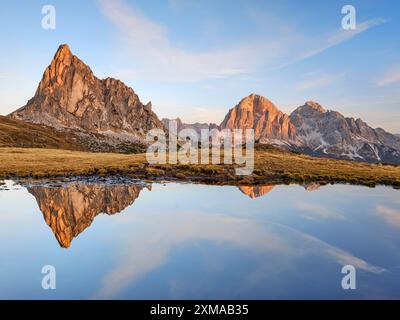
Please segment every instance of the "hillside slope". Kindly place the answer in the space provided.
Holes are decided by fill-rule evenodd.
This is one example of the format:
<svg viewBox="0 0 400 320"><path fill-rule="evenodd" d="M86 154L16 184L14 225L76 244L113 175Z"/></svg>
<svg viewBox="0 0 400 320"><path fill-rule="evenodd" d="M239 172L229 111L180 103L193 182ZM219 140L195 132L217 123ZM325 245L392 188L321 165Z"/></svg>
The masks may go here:
<svg viewBox="0 0 400 320"><path fill-rule="evenodd" d="M29 123L23 121L11 119L0 115L0 147L11 147L34 148L47 148L56 149L79 150L85 150L85 148L77 143L74 136L64 133L59 132L51 128L46 126Z"/></svg>

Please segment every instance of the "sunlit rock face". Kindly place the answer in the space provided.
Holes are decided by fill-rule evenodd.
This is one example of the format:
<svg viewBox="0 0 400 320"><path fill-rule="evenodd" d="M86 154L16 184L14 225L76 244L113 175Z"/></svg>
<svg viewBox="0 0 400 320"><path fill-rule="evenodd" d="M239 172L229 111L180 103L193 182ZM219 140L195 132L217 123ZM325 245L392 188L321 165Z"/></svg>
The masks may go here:
<svg viewBox="0 0 400 320"><path fill-rule="evenodd" d="M260 197L267 194L268 193L274 188L274 185L266 185L264 186L240 186L239 189L242 193L248 196L253 199Z"/></svg>
<svg viewBox="0 0 400 320"><path fill-rule="evenodd" d="M151 109L151 102L145 105L141 103L137 94L129 87L120 81L112 78L101 80L94 75L91 69L76 56L71 53L68 45L61 45L57 51L51 63L46 69L40 82L34 97L28 101L27 105L12 113L10 117L21 120L43 124L61 129L66 128L75 129L118 137L127 140L143 140L147 132L154 128L163 128L163 124Z"/></svg>
<svg viewBox="0 0 400 320"><path fill-rule="evenodd" d="M266 98L255 94L251 94L240 101L239 104L230 110L221 124L221 129L254 129L254 135L255 139L265 143L270 142L283 143L296 140L296 128L290 121L289 116L278 110L278 108L270 101Z"/></svg>
<svg viewBox="0 0 400 320"><path fill-rule="evenodd" d="M96 216L101 213L112 215L120 212L133 203L138 197L144 187L141 185L107 185L93 184L76 183L61 187L34 186L27 189L35 198L47 224L49 225L56 237L61 247L69 248L73 239L90 226Z"/></svg>

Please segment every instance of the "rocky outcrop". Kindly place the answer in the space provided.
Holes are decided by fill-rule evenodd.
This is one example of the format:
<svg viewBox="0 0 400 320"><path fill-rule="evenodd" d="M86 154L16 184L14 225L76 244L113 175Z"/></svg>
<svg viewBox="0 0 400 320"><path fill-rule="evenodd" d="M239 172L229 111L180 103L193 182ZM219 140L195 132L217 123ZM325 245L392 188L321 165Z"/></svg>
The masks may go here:
<svg viewBox="0 0 400 320"><path fill-rule="evenodd" d="M265 98L254 93L240 101L239 104L230 110L221 124L221 129L254 129L254 136L255 140L264 143L271 143L280 144L293 143L296 139L296 128L290 121L289 116L278 110L278 109L272 102Z"/></svg>
<svg viewBox="0 0 400 320"><path fill-rule="evenodd" d="M304 105L297 108L290 116L291 122L296 126L298 139L301 141L301 147L310 153L316 155L320 155L346 159L361 160L371 162L385 162L400 163L400 139L394 135L389 133L382 129L373 129L360 119L347 118L338 112L326 110L316 102L308 101Z"/></svg>
<svg viewBox="0 0 400 320"><path fill-rule="evenodd" d="M70 51L68 45L60 45L51 63L46 69L40 82L34 97L28 101L28 104L9 115L13 118L30 122L43 124L61 129L65 128L74 129L106 135L129 141L142 140L147 132L154 128L163 128L163 125L151 108L151 103L144 105L133 90L120 81L112 78L101 80L94 75L91 69Z"/></svg>
<svg viewBox="0 0 400 320"><path fill-rule="evenodd" d="M33 186L27 189L35 198L46 222L52 230L61 247L68 248L71 244L72 240L89 227L97 215L101 213L112 215L120 212L134 202L138 197L143 188L141 185L113 185L75 183L61 187Z"/></svg>

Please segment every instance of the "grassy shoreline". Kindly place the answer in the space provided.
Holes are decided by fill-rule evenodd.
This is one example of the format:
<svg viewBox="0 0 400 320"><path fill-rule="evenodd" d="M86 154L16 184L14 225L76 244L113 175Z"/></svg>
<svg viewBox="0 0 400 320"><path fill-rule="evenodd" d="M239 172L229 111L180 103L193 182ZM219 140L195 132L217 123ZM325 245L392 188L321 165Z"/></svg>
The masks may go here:
<svg viewBox="0 0 400 320"><path fill-rule="evenodd" d="M322 184L335 183L346 183L371 186L380 185L387 185L400 188L400 166L376 164L312 157L274 149L256 150L255 155L255 166L252 176L237 176L234 172L234 166L221 164L198 165L168 164L151 165L147 163L145 154L137 154L93 153L54 149L8 148L0 148L0 179L25 178L50 178L76 176L107 175L115 176L120 175L141 179L156 179L180 181L189 181L213 184L248 185L290 183L306 183L317 182Z"/></svg>

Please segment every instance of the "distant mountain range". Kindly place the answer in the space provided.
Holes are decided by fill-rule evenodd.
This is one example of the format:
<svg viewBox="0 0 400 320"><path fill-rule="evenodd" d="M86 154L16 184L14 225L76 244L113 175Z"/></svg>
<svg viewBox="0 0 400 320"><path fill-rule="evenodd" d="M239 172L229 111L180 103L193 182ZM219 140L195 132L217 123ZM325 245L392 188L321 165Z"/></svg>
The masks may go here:
<svg viewBox="0 0 400 320"><path fill-rule="evenodd" d="M42 125L76 136L77 143L84 144L91 151L119 151L116 146L122 145L129 151L127 144L143 143L146 133L153 128L168 129L169 118L160 120L152 110L151 103L143 104L135 92L120 81L112 78L100 80L93 73L90 68L72 53L67 45L60 45L51 63L46 69L34 96L26 105L7 116L12 119ZM400 163L400 137L379 128L373 129L360 119L348 118L335 111L328 111L316 102L308 101L288 115L279 110L273 103L266 98L256 94L252 94L240 101L234 108L230 109L220 125L203 123L185 124L177 117L178 130L192 128L198 132L204 128L235 129L254 129L256 142L263 144L270 144L287 149L318 156L374 162Z"/></svg>
<svg viewBox="0 0 400 320"><path fill-rule="evenodd" d="M230 110L222 123L220 128L255 128L255 139L261 143L272 144L312 155L373 162L379 162L400 163L400 138L380 128L373 129L360 119L347 118L338 112L326 110L319 104L310 100L296 109L289 115L283 113L269 100L261 96L253 94L240 101L238 105Z"/></svg>
<svg viewBox="0 0 400 320"><path fill-rule="evenodd" d="M201 135L201 130L204 129L212 130L213 129L219 129L218 125L214 123L201 123L197 122L192 124L184 123L182 121L179 117L175 119L173 119L163 118L162 121L166 129L168 129L171 121L175 121L176 123L176 128L178 132L185 129L194 129L199 136Z"/></svg>

